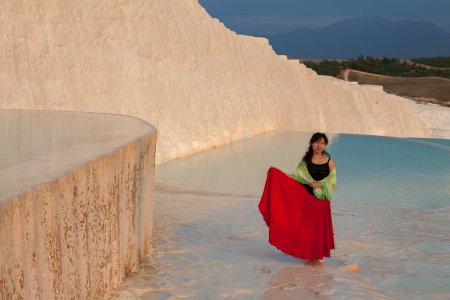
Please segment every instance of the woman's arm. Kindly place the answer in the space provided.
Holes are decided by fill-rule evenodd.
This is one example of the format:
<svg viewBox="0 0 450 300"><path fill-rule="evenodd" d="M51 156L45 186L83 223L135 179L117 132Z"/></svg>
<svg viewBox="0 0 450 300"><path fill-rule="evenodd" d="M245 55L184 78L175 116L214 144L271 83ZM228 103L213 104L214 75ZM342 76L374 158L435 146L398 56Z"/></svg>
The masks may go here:
<svg viewBox="0 0 450 300"><path fill-rule="evenodd" d="M329 168L330 172L334 170L335 166L334 161L331 159L330 158L329 164Z"/></svg>

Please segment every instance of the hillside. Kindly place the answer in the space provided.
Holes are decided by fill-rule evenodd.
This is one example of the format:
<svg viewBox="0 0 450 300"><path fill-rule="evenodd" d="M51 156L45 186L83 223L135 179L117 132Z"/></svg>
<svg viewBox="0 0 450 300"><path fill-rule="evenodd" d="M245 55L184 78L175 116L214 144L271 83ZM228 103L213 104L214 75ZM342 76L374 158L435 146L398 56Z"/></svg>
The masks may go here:
<svg viewBox="0 0 450 300"><path fill-rule="evenodd" d="M313 59L344 59L355 58L360 55L379 57L394 57L408 59L415 57L428 57L446 55L450 54L450 33L444 31L428 21L394 21L379 17L357 17L343 20L328 26L317 29L309 29L299 28L289 32L267 37L277 54L283 54L292 58Z"/></svg>
<svg viewBox="0 0 450 300"><path fill-rule="evenodd" d="M377 85L381 85L386 92L400 96L409 98L421 103L432 103L448 107L450 107L450 79L435 77L398 77L373 74L360 71L347 69L342 71L338 76L338 78L349 81L353 81L362 84Z"/></svg>

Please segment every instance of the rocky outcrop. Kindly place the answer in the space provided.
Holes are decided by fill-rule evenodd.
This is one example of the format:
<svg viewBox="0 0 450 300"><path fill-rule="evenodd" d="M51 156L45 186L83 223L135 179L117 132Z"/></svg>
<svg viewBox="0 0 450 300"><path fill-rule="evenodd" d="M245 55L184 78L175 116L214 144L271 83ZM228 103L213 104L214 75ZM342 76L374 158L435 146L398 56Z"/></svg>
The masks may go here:
<svg viewBox="0 0 450 300"><path fill-rule="evenodd" d="M4 111L0 111L1 120L8 119L9 127L1 129L2 143L9 135L8 151L2 152L1 160L8 160L5 165L0 163L0 293L0 299L60 299L64 298L97 299L109 294L121 281L124 276L137 268L138 264L151 252L153 210L154 162L156 135L154 128L138 120L128 117L74 113L48 112L11 112L13 116L6 116ZM26 138L31 133L36 139ZM18 134L15 138L14 126Z"/></svg>

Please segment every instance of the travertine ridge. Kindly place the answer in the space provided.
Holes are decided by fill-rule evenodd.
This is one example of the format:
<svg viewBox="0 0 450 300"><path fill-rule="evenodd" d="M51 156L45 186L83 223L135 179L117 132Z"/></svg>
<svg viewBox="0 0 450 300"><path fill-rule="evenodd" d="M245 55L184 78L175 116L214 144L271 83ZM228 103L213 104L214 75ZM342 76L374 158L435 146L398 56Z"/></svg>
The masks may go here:
<svg viewBox="0 0 450 300"><path fill-rule="evenodd" d="M30 134L38 136L23 143L27 149L20 149L18 163L14 153L6 158L14 160L12 165L0 164L0 299L100 299L117 287L125 275L136 270L138 266L151 252L153 216L153 197L156 139L156 132L153 127L134 118L91 114L83 119L83 113L46 113L45 117L55 126L53 130L36 122L36 112L29 114L11 112L16 121L10 120L12 130L15 125L20 130L14 141L18 144ZM37 151L26 146L33 145L38 148L41 143L54 145L49 147L45 146ZM125 130L112 129L122 126L135 131L124 136ZM89 124L89 118L99 120L95 125ZM77 131L78 126L84 122L85 127ZM26 152L32 152L30 156L22 157ZM137 126L123 119L131 119ZM7 117L0 109L0 116ZM112 118L109 124L105 120ZM92 134L87 131L99 131Z"/></svg>
<svg viewBox="0 0 450 300"><path fill-rule="evenodd" d="M440 130L431 130L423 117L444 121L450 119L450 109L441 108L439 116L432 112L418 113L429 108L421 107L409 100L384 93L380 89L355 85L332 78L318 75L297 62L275 54L266 39L238 35L224 27L218 20L211 18L196 0L110 0L88 1L50 0L5 0L0 3L0 72L1 108L51 109L115 113L129 115L144 119L158 128L157 163L162 162L270 130L323 131L383 135L427 137L435 134L450 137L448 124L444 124Z"/></svg>

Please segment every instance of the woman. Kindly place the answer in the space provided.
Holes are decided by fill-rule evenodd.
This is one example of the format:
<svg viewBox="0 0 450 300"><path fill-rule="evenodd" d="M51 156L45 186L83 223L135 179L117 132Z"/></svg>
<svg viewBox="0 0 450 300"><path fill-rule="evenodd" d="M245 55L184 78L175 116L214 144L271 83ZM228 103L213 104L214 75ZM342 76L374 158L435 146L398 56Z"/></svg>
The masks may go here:
<svg viewBox="0 0 450 300"><path fill-rule="evenodd" d="M325 134L318 132L311 136L308 150L299 164L292 177L273 167L269 169L263 194L259 205L259 209L269 229L269 243L286 253L295 257L313 261L320 260L324 257L330 257L330 250L335 248L330 203L333 191L336 185L336 171L333 161L325 150L329 140Z"/></svg>

